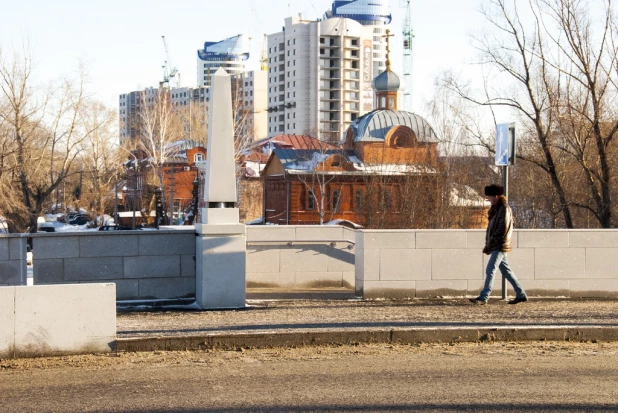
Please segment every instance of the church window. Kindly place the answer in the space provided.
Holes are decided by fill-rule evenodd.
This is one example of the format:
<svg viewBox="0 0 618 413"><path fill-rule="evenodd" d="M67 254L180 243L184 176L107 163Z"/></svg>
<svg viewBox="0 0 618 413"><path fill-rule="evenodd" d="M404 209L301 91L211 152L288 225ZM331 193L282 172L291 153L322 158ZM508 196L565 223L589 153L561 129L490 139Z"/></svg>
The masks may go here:
<svg viewBox="0 0 618 413"><path fill-rule="evenodd" d="M314 190L310 189L308 192L308 198L307 209L310 210L315 210L316 200L315 194Z"/></svg>
<svg viewBox="0 0 618 413"><path fill-rule="evenodd" d="M331 203L332 208L332 211L336 212L338 209L340 205L340 190L334 190L332 193L332 200L331 198L332 204Z"/></svg>

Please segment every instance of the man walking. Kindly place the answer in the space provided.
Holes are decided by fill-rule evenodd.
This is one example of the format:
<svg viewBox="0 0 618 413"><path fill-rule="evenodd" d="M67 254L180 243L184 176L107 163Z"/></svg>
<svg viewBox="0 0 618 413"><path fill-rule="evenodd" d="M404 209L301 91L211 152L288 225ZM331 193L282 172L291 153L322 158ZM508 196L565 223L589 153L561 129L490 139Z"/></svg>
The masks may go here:
<svg viewBox="0 0 618 413"><path fill-rule="evenodd" d="M513 230L513 225L512 212L504 195L504 190L502 186L492 184L484 188L486 199L490 202L491 207L488 213L488 226L486 232L485 246L483 250L484 254L490 255L486 270L486 277L484 287L479 296L470 300L473 304L482 305L487 304L488 298L491 293L495 274L499 268L501 273L511 284L517 296L507 304L516 304L527 301L527 297L517 278L509 266L506 253L511 251L512 245L511 239Z"/></svg>

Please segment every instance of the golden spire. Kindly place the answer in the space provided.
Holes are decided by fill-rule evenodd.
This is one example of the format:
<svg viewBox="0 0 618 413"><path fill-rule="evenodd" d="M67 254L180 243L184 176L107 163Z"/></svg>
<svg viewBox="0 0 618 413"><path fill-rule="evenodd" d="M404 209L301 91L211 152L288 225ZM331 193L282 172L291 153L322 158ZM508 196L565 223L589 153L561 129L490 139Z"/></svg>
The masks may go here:
<svg viewBox="0 0 618 413"><path fill-rule="evenodd" d="M390 29L386 29L386 35L381 36L386 38L386 71L391 71L390 52L390 45L389 38L394 36L394 34L390 34Z"/></svg>

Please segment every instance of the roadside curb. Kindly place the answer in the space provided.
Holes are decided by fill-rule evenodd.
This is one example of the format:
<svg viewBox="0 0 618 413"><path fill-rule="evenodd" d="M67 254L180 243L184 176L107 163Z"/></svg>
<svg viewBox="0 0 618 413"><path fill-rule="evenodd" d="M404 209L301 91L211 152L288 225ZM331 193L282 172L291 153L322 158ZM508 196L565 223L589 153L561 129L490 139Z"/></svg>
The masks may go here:
<svg viewBox="0 0 618 413"><path fill-rule="evenodd" d="M572 326L490 327L479 327L462 328L398 328L363 330L342 329L322 331L269 331L261 333L240 333L230 334L214 333L197 336L179 336L128 338L116 339L114 351L119 352L208 350L206 349L235 350L247 348L298 347L302 346L376 344L399 344L444 343L525 341L575 341L579 342L618 341L618 328L598 326Z"/></svg>

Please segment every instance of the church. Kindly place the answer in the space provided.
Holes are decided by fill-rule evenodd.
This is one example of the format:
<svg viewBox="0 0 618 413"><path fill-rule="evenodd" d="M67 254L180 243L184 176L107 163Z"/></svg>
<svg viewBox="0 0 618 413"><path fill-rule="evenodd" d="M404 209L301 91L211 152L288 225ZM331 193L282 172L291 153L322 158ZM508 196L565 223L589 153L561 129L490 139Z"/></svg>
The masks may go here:
<svg viewBox="0 0 618 413"><path fill-rule="evenodd" d="M355 227L374 228L441 228L441 217L436 214L439 204L445 202L443 194L442 169L438 152L439 139L429 123L419 115L398 109L401 80L391 69L390 60L387 59L387 68L372 81L374 96L374 110L354 120L347 129L339 147L316 144L311 148L296 148L284 147L274 148L262 173L264 181L263 223L285 225L324 224L331 222L351 222Z"/></svg>

